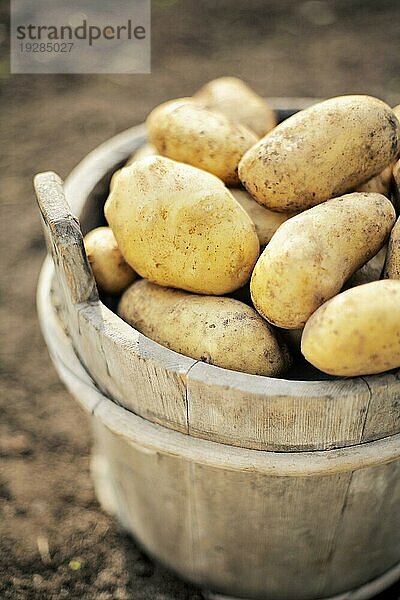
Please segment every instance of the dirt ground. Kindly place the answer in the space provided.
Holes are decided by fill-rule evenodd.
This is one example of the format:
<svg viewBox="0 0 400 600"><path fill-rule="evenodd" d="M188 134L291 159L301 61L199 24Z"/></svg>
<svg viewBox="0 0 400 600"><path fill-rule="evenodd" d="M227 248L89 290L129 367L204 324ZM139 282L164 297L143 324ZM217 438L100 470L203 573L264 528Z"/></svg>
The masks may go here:
<svg viewBox="0 0 400 600"><path fill-rule="evenodd" d="M16 600L37 599L195 600L202 596L160 567L151 563L127 536L120 532L116 523L99 509L89 475L89 432L83 413L61 384L51 364L37 324L35 304L36 281L45 253L31 179L37 171L54 170L64 178L75 164L92 148L121 130L142 121L153 106L167 98L189 95L206 80L228 73L244 78L265 96L328 96L354 92L374 94L393 104L400 102L400 10L397 0L346 0L311 2L253 0L206 2L195 0L153 0L153 74L125 76L9 76L6 27L1 29L3 46L0 60L1 144L1 173L0 370L1 374L0 575L0 598ZM400 600L399 584L379 598L389 600ZM0 12L7 23L6 3L0 3Z"/></svg>

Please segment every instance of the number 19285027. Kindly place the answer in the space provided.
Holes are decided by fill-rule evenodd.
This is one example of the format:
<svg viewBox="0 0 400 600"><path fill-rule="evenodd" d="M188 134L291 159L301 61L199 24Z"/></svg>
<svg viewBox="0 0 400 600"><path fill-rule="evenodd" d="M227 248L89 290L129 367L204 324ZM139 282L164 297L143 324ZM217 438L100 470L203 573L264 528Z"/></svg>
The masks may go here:
<svg viewBox="0 0 400 600"><path fill-rule="evenodd" d="M19 44L20 50L21 52L32 53L70 53L74 47L74 43L70 42L54 42L24 42Z"/></svg>

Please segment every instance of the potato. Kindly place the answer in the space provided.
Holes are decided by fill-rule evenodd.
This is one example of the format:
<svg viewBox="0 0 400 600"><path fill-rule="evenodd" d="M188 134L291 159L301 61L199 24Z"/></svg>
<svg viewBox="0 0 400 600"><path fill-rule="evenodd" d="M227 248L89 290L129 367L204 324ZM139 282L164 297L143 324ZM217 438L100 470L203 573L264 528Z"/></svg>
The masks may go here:
<svg viewBox="0 0 400 600"><path fill-rule="evenodd" d="M157 149L152 144L148 143L146 143L133 153L129 158L125 164L125 166L128 166L134 162L148 156L157 155Z"/></svg>
<svg viewBox="0 0 400 600"><path fill-rule="evenodd" d="M379 280L381 277L385 261L387 251L387 247L385 244L380 251L354 273L346 282L343 289L346 289L374 281Z"/></svg>
<svg viewBox="0 0 400 600"><path fill-rule="evenodd" d="M393 168L393 189L392 200L396 209L398 214L400 213L400 159L395 164Z"/></svg>
<svg viewBox="0 0 400 600"><path fill-rule="evenodd" d="M379 193L389 197L390 193L390 188L392 176L393 166L393 162L382 171L373 177L357 187L355 191L364 192L370 192Z"/></svg>
<svg viewBox="0 0 400 600"><path fill-rule="evenodd" d="M400 218L399 218L393 228L390 235L389 241L383 273L383 279L400 279Z"/></svg>
<svg viewBox="0 0 400 600"><path fill-rule="evenodd" d="M328 299L338 293L347 279L363 264L376 254L383 245L395 220L394 208L388 199L378 194L352 193L329 201L293 217L283 224L274 235L257 262L251 280L251 293L254 305L260 314L270 322L282 328L295 329L302 327L313 312Z"/></svg>
<svg viewBox="0 0 400 600"><path fill-rule="evenodd" d="M249 278L259 253L259 244L254 224L220 179L200 169L159 156L150 156L122 169L105 205L105 216L114 233L125 260L142 276L157 284L204 294L218 295L228 293L243 286Z"/></svg>
<svg viewBox="0 0 400 600"><path fill-rule="evenodd" d="M150 143L146 143L137 150L130 156L124 166L128 166L134 162L148 156L156 155L157 151L155 147ZM113 173L110 183L110 192L112 188L120 171L120 169Z"/></svg>
<svg viewBox="0 0 400 600"><path fill-rule="evenodd" d="M260 375L277 376L283 373L290 364L290 359L286 346L277 338L272 329L253 309L238 301L228 298L201 296L166 288L141 280L134 284L123 294L118 309L121 317L145 335L168 348L187 356L229 369Z"/></svg>
<svg viewBox="0 0 400 600"><path fill-rule="evenodd" d="M257 203L246 190L235 188L231 188L230 190L232 194L249 216L254 223L259 240L261 246L265 246L270 240L272 236L281 224L294 215L290 213L279 213L271 211Z"/></svg>
<svg viewBox="0 0 400 600"><path fill-rule="evenodd" d="M239 161L243 155L258 139L253 132L239 124L231 121L221 113L210 111L191 99L180 99L162 104L151 112L147 120L149 139L160 154L175 160L186 163L205 170L219 177L227 184L234 185L239 183L237 171Z"/></svg>
<svg viewBox="0 0 400 600"><path fill-rule="evenodd" d="M110 193L113 188L115 184L121 170L122 169L117 169L113 174L110 181L109 187Z"/></svg>
<svg viewBox="0 0 400 600"><path fill-rule="evenodd" d="M84 239L84 244L87 256L92 269L95 280L99 290L112 295L116 295L120 293L130 284L135 280L137 276L130 266L125 261L118 247L116 240L112 231L109 227L98 227L87 234Z"/></svg>
<svg viewBox="0 0 400 600"><path fill-rule="evenodd" d="M295 355L301 355L301 340L303 328L297 329L282 329L281 334L284 340L291 352Z"/></svg>
<svg viewBox="0 0 400 600"><path fill-rule="evenodd" d="M309 319L304 329L301 345L303 355L312 364L319 369L332 375L345 376L355 376L373 374L400 367L400 281L387 280L372 282L343 292L322 305Z"/></svg>
<svg viewBox="0 0 400 600"><path fill-rule="evenodd" d="M304 210L353 189L363 182L379 173L395 159L400 147L400 123L390 107L378 99L366 96L358 95L338 97L317 104L297 113L280 124L245 153L239 164L239 175L243 184L258 202L275 211L287 212Z"/></svg>
<svg viewBox="0 0 400 600"><path fill-rule="evenodd" d="M232 120L240 123L256 133L260 137L264 135L276 126L277 122L275 113L266 101L252 90L246 83L235 77L221 77L206 84L194 94L193 98L202 102L206 108L219 111Z"/></svg>

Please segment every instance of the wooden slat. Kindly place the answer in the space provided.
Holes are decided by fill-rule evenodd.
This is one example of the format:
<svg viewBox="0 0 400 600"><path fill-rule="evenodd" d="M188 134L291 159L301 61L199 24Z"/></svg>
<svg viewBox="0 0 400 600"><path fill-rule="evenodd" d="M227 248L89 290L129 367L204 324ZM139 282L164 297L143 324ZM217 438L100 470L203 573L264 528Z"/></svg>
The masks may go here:
<svg viewBox="0 0 400 600"><path fill-rule="evenodd" d="M400 460L388 464L355 471L352 476L336 535L336 542L332 550L332 556L326 572L327 578L325 592L322 596L326 596L340 573L340 584L343 591L358 587L361 581L369 581L381 575L400 560Z"/></svg>
<svg viewBox="0 0 400 600"><path fill-rule="evenodd" d="M94 382L83 368L73 349L71 338L66 333L59 318L59 314L51 302L51 288L54 278L54 269L52 260L49 255L46 259L41 272L38 285L37 302L38 316L47 347L55 367L61 379L72 392L84 410L91 413L98 404L104 400L104 396L99 392Z"/></svg>
<svg viewBox="0 0 400 600"><path fill-rule="evenodd" d="M182 432L187 433L186 374L196 361L171 351L153 342L132 328L104 306L102 306L104 329L101 336L101 345L107 358L108 372L118 390L119 394L122 399L121 404L130 410L151 421Z"/></svg>
<svg viewBox="0 0 400 600"><path fill-rule="evenodd" d="M199 362L188 373L188 414L190 435L211 439L219 442L263 450L300 450L323 449L353 445L360 442L364 428L365 417L370 401L370 393L366 384L360 378L319 382L296 382L245 375L212 367Z"/></svg>
<svg viewBox="0 0 400 600"><path fill-rule="evenodd" d="M44 233L53 258L58 276L63 286L65 295L69 297L72 303L94 302L98 301L98 293L91 269L84 250L82 235L78 220L73 216L64 196L61 179L53 172L37 174L34 181L37 198L43 221Z"/></svg>
<svg viewBox="0 0 400 600"><path fill-rule="evenodd" d="M383 437L397 434L400 430L400 388L399 371L379 375L363 377L362 379L367 383L371 393L371 397L368 408L363 432L360 442L366 442Z"/></svg>

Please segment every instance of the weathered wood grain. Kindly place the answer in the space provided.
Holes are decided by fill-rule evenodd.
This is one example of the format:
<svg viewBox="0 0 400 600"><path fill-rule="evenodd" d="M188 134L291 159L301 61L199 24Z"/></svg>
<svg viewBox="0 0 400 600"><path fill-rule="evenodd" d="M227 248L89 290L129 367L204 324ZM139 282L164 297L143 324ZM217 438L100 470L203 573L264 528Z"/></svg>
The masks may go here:
<svg viewBox="0 0 400 600"><path fill-rule="evenodd" d="M45 237L56 267L57 274L62 284L65 295L75 304L86 302L96 302L98 298L97 290L91 269L83 245L83 240L78 220L72 214L63 192L62 181L55 173L49 172L38 174L35 178L34 182L37 198L43 221Z"/></svg>
<svg viewBox="0 0 400 600"><path fill-rule="evenodd" d="M367 412L362 436L360 441L365 442L399 433L400 429L400 388L399 371L372 376L367 376L362 378L367 384L370 390L371 396Z"/></svg>
<svg viewBox="0 0 400 600"><path fill-rule="evenodd" d="M367 411L370 401L370 392L365 382L360 379L308 382L299 382L252 376L225 370L198 363L189 371L187 387L189 434L243 447L268 450L298 450L325 449L357 444L361 440Z"/></svg>
<svg viewBox="0 0 400 600"><path fill-rule="evenodd" d="M391 463L353 471L343 507L343 513L337 525L336 537L331 559L327 564L326 583L323 596L328 595L340 572L340 580L341 591L352 589L360 585L360 580L370 581L384 573L383 564L388 569L399 562L400 544L400 459Z"/></svg>

